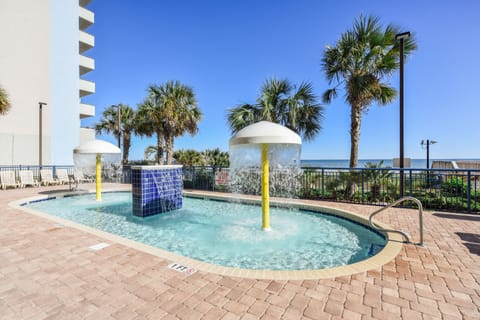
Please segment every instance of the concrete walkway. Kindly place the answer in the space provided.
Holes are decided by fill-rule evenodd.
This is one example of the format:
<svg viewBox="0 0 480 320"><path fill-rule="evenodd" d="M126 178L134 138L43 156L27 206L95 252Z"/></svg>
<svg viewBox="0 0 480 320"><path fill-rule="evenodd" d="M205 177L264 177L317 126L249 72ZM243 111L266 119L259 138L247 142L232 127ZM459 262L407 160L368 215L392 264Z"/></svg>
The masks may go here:
<svg viewBox="0 0 480 320"><path fill-rule="evenodd" d="M51 221L9 207L8 203L14 200L52 192L66 187L59 186L0 191L0 319L317 319L480 319L480 216L442 212L425 212L425 248L406 244L395 259L379 269L352 275L323 280L279 281L233 278L199 271L191 276L171 270L166 266L172 262L101 238L73 228L63 227ZM379 220L408 232L418 239L418 226L416 210L393 209L380 215ZM322 204L367 215L378 207L322 202ZM100 251L92 251L88 247L102 242L108 242L112 245ZM93 185L82 186L93 189Z"/></svg>

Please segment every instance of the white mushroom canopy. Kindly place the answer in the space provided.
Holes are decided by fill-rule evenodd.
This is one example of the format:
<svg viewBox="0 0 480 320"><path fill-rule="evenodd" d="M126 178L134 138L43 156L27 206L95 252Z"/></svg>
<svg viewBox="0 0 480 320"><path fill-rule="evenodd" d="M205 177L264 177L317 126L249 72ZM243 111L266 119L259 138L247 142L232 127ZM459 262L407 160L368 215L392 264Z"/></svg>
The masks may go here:
<svg viewBox="0 0 480 320"><path fill-rule="evenodd" d="M293 131L279 124L267 121L260 121L244 128L239 131L230 139L229 144L230 146L252 144L294 144L301 145L301 137Z"/></svg>
<svg viewBox="0 0 480 320"><path fill-rule="evenodd" d="M82 145L78 146L73 150L74 154L118 154L122 152L119 148L112 144L103 140L93 140L82 144Z"/></svg>

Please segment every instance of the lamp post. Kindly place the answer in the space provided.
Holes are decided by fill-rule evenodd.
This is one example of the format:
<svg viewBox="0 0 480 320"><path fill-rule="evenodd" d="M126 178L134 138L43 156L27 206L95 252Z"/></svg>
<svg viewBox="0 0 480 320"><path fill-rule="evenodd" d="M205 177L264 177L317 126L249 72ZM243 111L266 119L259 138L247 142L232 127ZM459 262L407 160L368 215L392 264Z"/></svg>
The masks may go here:
<svg viewBox="0 0 480 320"><path fill-rule="evenodd" d="M38 102L39 106L39 166L41 169L42 165L42 135L43 137L42 128L42 107L47 105L47 103L42 102Z"/></svg>
<svg viewBox="0 0 480 320"><path fill-rule="evenodd" d="M400 62L400 99L400 157L399 161L400 169L400 198L404 197L404 40L410 38L410 32L404 32L396 35L395 39L400 42L399 48Z"/></svg>
<svg viewBox="0 0 480 320"><path fill-rule="evenodd" d="M437 143L437 141L426 139L428 140L423 140L421 141L421 145L422 147L426 146L426 153L427 169L429 169L429 146L433 144Z"/></svg>

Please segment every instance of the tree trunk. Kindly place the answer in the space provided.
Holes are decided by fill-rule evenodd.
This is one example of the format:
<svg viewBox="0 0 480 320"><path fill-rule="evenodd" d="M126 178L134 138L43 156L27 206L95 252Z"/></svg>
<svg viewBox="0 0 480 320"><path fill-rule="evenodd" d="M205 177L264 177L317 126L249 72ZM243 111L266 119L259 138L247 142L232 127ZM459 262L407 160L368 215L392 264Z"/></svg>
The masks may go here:
<svg viewBox="0 0 480 320"><path fill-rule="evenodd" d="M350 132L351 140L350 163L350 168L354 168L358 166L358 150L360 137L361 119L361 107L358 105L351 105L351 127Z"/></svg>
<svg viewBox="0 0 480 320"><path fill-rule="evenodd" d="M123 137L123 158L122 163L124 164L128 164L129 150L131 142L131 136L130 132L124 132Z"/></svg>
<svg viewBox="0 0 480 320"><path fill-rule="evenodd" d="M165 142L166 146L166 150L167 164L168 165L172 164L173 160L174 141L174 138L172 137L167 137Z"/></svg>
<svg viewBox="0 0 480 320"><path fill-rule="evenodd" d="M350 131L351 139L350 165L349 166L350 168L354 168L358 167L358 150L360 137L361 119L361 106L354 104L352 104L351 109L351 127ZM356 173L351 170L349 174L345 191L346 197L352 198L354 194L354 190L355 178Z"/></svg>
<svg viewBox="0 0 480 320"><path fill-rule="evenodd" d="M158 165L159 165L163 164L163 148L162 144L163 140L163 137L161 133L157 131L157 144L156 161Z"/></svg>

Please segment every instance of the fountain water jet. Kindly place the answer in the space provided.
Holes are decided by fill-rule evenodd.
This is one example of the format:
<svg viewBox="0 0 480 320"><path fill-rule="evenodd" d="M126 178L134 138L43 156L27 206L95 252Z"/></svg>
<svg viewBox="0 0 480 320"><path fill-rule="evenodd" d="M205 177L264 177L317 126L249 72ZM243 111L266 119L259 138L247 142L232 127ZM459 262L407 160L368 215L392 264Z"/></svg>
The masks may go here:
<svg viewBox="0 0 480 320"><path fill-rule="evenodd" d="M294 145L301 146L301 139L299 135L287 128L278 124L267 121L260 121L244 128L236 133L229 141L230 148L241 145L257 145L261 146L261 169L262 173L261 178L262 210L262 229L266 231L270 230L269 199L269 167L269 147L273 145Z"/></svg>

